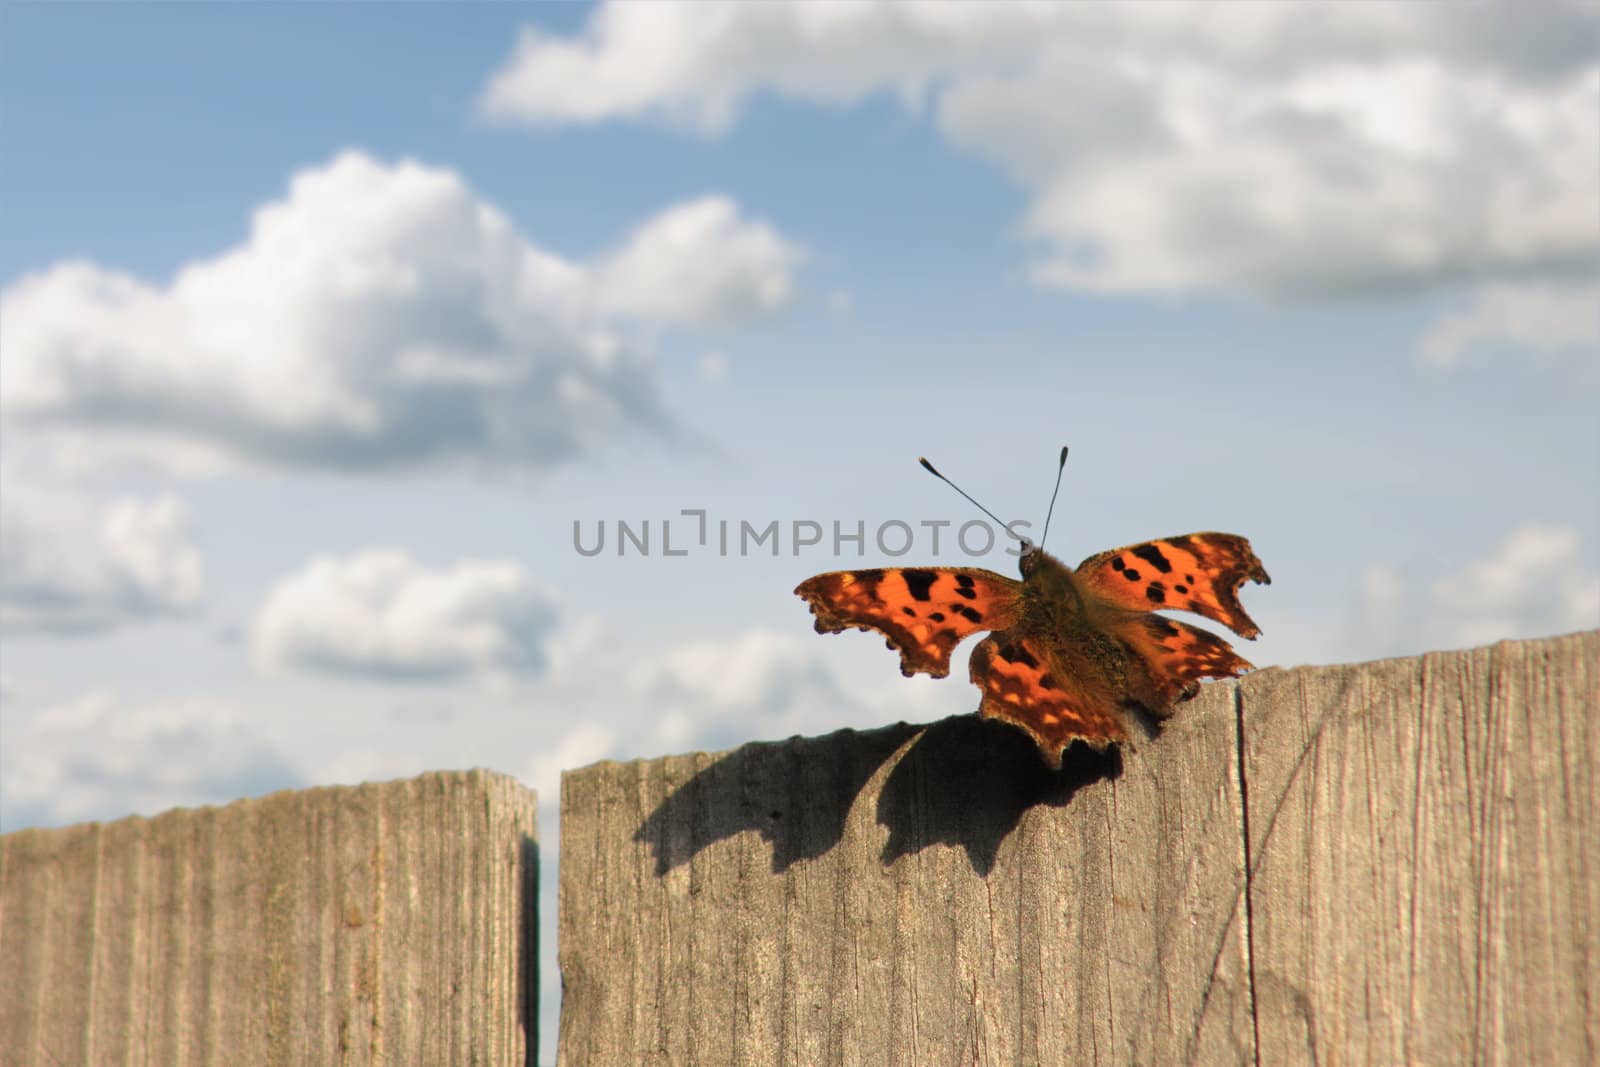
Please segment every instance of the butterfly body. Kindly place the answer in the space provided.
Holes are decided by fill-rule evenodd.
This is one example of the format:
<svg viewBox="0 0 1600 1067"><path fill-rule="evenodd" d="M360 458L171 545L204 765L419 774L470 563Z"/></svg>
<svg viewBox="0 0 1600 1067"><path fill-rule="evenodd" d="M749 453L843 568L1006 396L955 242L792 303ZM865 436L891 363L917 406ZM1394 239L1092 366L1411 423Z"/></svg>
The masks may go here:
<svg viewBox="0 0 1600 1067"><path fill-rule="evenodd" d="M812 606L817 631L876 630L901 654L903 674L948 675L950 652L966 637L981 630L993 631L971 652L970 677L982 693L979 716L1007 721L1033 736L1046 762L1059 768L1063 748L1076 738L1098 747L1129 740L1135 707L1161 719L1197 692L1200 678L1237 676L1252 668L1215 634L1156 613L1153 609L1186 609L1219 621L1249 639L1260 632L1238 603L1237 591L1245 580L1271 581L1244 537L1198 532L1092 555L1075 570L1030 544L1020 557L1021 582L981 568L890 568L825 573L804 581L795 591Z"/></svg>

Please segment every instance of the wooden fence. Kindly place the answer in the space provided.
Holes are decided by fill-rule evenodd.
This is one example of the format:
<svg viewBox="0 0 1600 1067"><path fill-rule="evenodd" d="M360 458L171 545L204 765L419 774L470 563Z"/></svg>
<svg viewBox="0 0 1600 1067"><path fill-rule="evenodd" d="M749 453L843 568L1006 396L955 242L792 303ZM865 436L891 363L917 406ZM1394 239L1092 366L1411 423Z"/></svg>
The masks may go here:
<svg viewBox="0 0 1600 1067"><path fill-rule="evenodd" d="M559 931L563 990L559 1063L604 1064L1587 1063L1600 1057L1600 632L1351 666L1267 671L1207 687L1154 740L1102 757L1076 751L1051 775L1021 733L969 717L570 771L563 780ZM320 789L112 824L19 832L0 838L0 1063L527 1063L534 1045L536 831L532 795L501 776L474 771L350 789Z"/></svg>
<svg viewBox="0 0 1600 1067"><path fill-rule="evenodd" d="M508 777L477 772L429 774L409 781L283 793L228 805L56 830L25 830L0 837L0 1063L6 1067L117 1064L165 1065L516 1064L531 1062L534 1034L536 829L533 794Z"/></svg>
<svg viewBox="0 0 1600 1067"><path fill-rule="evenodd" d="M1572 1064L1600 1062L1600 634L1589 634L1341 667L1268 670L1206 689L1153 741L1104 760L1083 754L1052 776L1019 731L965 717L934 724L745 746L730 753L599 764L563 778L559 938L563 990L559 1063L584 1064Z"/></svg>

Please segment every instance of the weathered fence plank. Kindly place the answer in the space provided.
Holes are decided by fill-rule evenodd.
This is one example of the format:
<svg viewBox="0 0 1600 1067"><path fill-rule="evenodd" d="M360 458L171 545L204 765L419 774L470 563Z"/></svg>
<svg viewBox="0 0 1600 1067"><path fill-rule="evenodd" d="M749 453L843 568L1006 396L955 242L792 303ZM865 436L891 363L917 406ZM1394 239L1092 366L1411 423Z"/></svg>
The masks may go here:
<svg viewBox="0 0 1600 1067"><path fill-rule="evenodd" d="M598 764L563 776L559 949L564 988L558 1063L818 1064L1594 1062L1600 1001L1596 671L1600 633L1373 664L1259 672L1238 683L1213 683L1156 738L1117 758L1074 750L1060 775L1048 774L1021 733L968 718L639 762Z"/></svg>
<svg viewBox="0 0 1600 1067"><path fill-rule="evenodd" d="M1304 1062L1334 1050L1344 1063L1593 1063L1600 1059L1600 660L1600 633L1374 663L1343 671L1265 672L1242 687L1251 838L1254 971L1262 1063Z"/></svg>
<svg viewBox="0 0 1600 1067"><path fill-rule="evenodd" d="M15 1067L72 1063L189 1064L427 1063L524 1064L535 1046L533 937L537 862L534 795L508 777L477 771L429 774L408 781L283 793L228 805L54 830L25 830L0 837L0 1058Z"/></svg>
<svg viewBox="0 0 1600 1067"><path fill-rule="evenodd" d="M905 1064L1223 1061L1250 1047L1244 931L1235 906L1244 882L1232 688L1217 685L1128 763L1078 752L1058 777L1046 771L1031 741L1009 727L959 717L923 730L901 727L629 764L603 764L564 776L559 928L563 991L559 1063Z"/></svg>

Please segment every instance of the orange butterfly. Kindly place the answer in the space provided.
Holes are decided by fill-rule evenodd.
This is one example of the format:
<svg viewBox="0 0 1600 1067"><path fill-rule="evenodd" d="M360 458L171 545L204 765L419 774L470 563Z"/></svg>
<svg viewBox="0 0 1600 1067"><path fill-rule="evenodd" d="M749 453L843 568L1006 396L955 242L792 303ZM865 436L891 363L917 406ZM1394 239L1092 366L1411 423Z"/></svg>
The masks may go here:
<svg viewBox="0 0 1600 1067"><path fill-rule="evenodd" d="M1049 766L1059 769L1064 748L1076 737L1097 748L1128 740L1134 705L1159 718L1170 717L1176 704L1197 694L1200 679L1238 676L1253 668L1223 639L1203 629L1154 613L1154 609L1190 611L1220 622L1243 638L1254 639L1261 632L1238 602L1237 592L1247 579L1265 585L1271 580L1245 537L1203 531L1096 553L1073 570L1024 538L1019 581L982 568L888 568L822 573L801 583L795 592L810 604L818 633L876 629L900 652L904 675L947 676L952 649L973 632L992 631L970 654L970 677L983 693L978 715L1009 722L1032 736ZM924 458L922 465L943 479Z"/></svg>

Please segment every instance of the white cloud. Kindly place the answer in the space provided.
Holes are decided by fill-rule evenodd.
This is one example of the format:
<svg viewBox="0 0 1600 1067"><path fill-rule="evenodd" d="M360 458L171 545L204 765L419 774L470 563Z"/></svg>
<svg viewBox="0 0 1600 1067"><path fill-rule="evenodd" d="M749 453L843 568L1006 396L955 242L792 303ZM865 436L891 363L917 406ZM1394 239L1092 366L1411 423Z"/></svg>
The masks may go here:
<svg viewBox="0 0 1600 1067"><path fill-rule="evenodd" d="M801 250L766 223L743 219L736 204L724 197L711 196L672 207L638 227L620 249L597 260L592 270L600 304L607 312L668 322L697 323L734 323L768 315L788 305L794 297L793 272L804 258Z"/></svg>
<svg viewBox="0 0 1600 1067"><path fill-rule="evenodd" d="M112 819L135 813L153 814L172 807L227 802L238 798L302 784L283 757L231 711L204 702L184 701L161 705L127 705L99 692L25 716L7 713L5 746L0 751L4 799L0 812L6 831L33 825L56 825L91 819Z"/></svg>
<svg viewBox="0 0 1600 1067"><path fill-rule="evenodd" d="M428 764L428 755L422 751L387 752L365 747L345 750L317 764L313 773L307 775L308 780L319 785L345 784L350 785L415 777L432 769Z"/></svg>
<svg viewBox="0 0 1600 1067"><path fill-rule="evenodd" d="M1528 522L1512 530L1489 554L1456 573L1435 581L1432 592L1439 629L1454 637L1457 644L1480 644L1511 637L1531 637L1600 626L1600 576L1586 566L1577 529L1562 525Z"/></svg>
<svg viewBox="0 0 1600 1067"><path fill-rule="evenodd" d="M206 590L201 552L188 540L188 508L173 495L148 498L121 497L105 502L59 490L47 490L7 476L0 488L0 628L7 631L73 633L98 631L138 620L187 615L198 608Z"/></svg>
<svg viewBox="0 0 1600 1067"><path fill-rule="evenodd" d="M537 792L541 807L549 811L559 807L560 775L563 770L584 766L606 757L614 752L617 736L612 728L596 723L584 723L575 727L564 735L554 748L541 751L531 759L525 779Z"/></svg>
<svg viewBox="0 0 1600 1067"><path fill-rule="evenodd" d="M581 677L584 671L592 666L594 656L600 651L608 637L607 624L597 615L570 617L564 615L559 628L552 631L544 644L544 651L551 673L558 676Z"/></svg>
<svg viewBox="0 0 1600 1067"><path fill-rule="evenodd" d="M1594 161L1600 153L1600 64L1591 45L1600 22L1594 6L1546 5L1534 16L1499 5L1077 4L964 5L933 3L738 5L606 4L574 39L525 31L508 62L488 82L480 106L490 117L534 123L589 122L618 118L660 120L712 135L730 126L749 97L766 91L824 104L848 104L876 92L894 92L916 108L929 100L936 124L954 143L995 160L1033 194L1024 229L1043 244L1032 273L1041 283L1111 293L1216 291L1275 299L1386 292L1437 285L1593 274L1600 224L1594 208Z"/></svg>
<svg viewBox="0 0 1600 1067"><path fill-rule="evenodd" d="M733 640L711 639L681 645L634 667L623 683L635 706L648 709L656 727L653 740L656 751L723 748L750 740L821 732L846 727L865 729L901 719L924 721L976 708L975 692L959 683L930 690L936 681L902 678L892 655L860 657L874 642L864 640L855 649L824 645L815 635L753 630Z"/></svg>
<svg viewBox="0 0 1600 1067"><path fill-rule="evenodd" d="M0 708L26 699L29 694L29 687L15 677L0 671Z"/></svg>
<svg viewBox="0 0 1600 1067"><path fill-rule="evenodd" d="M1600 353L1600 286L1589 284L1528 284L1506 283L1482 287L1468 306L1448 314L1433 325L1419 343L1418 356L1424 364L1446 368L1458 364L1469 351L1515 345L1528 350L1586 352L1592 357Z"/></svg>
<svg viewBox="0 0 1600 1067"><path fill-rule="evenodd" d="M538 674L547 666L546 642L557 618L554 603L521 565L511 561L462 561L447 569L430 570L399 550L373 550L342 558L319 556L298 572L281 580L270 592L251 627L251 651L258 666L269 671L289 669L394 681L439 681L471 677L491 682L512 676Z"/></svg>
<svg viewBox="0 0 1600 1067"><path fill-rule="evenodd" d="M568 40L525 28L510 61L492 77L480 101L481 111L493 118L533 123L590 122L622 117L658 119L706 133L721 132L733 122L745 97L768 88L811 100L845 103L882 88L895 88L914 98L940 72L1004 39L1020 37L1018 22L1043 22L1035 10L1021 4L999 13L960 10L962 5L891 5L810 3L785 5L661 5L606 4L598 9L579 40Z"/></svg>
<svg viewBox="0 0 1600 1067"><path fill-rule="evenodd" d="M1531 521L1516 526L1482 557L1451 573L1440 575L1419 588L1393 567L1371 567L1362 580L1354 644L1364 654L1410 654L1430 650L1476 646L1506 639L1531 638L1600 627L1600 574L1585 557L1579 532L1571 526Z"/></svg>
<svg viewBox="0 0 1600 1067"><path fill-rule="evenodd" d="M743 218L731 202L713 197L669 210L643 227L619 253L591 267L539 249L452 171L409 161L389 165L351 150L292 177L286 196L257 209L246 241L211 258L189 263L164 287L89 262L64 262L14 282L0 297L7 357L0 365L0 409L14 426L67 428L120 450L129 440L194 465L196 455L279 467L390 468L460 464L534 469L584 455L627 429L671 436L674 423L660 403L655 368L626 344L615 327L618 312L679 322L720 321L771 311L787 298L795 249L766 224ZM676 264L694 283L674 300L661 283L666 265L680 252L694 261Z"/></svg>
<svg viewBox="0 0 1600 1067"><path fill-rule="evenodd" d="M1357 625L1353 643L1360 653L1381 654L1399 651L1412 627L1409 618L1412 611L1410 590L1404 574L1395 567L1377 565L1368 568L1361 578L1358 592Z"/></svg>

